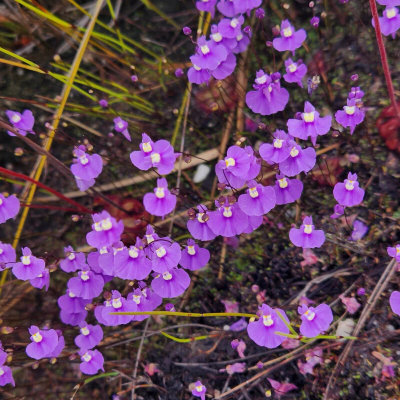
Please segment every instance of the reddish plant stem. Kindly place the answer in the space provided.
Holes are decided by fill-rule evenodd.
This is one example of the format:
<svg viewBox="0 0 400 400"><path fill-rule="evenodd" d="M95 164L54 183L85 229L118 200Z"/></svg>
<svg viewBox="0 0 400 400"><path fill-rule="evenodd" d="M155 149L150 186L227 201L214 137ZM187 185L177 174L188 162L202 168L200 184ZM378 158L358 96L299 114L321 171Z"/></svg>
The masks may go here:
<svg viewBox="0 0 400 400"><path fill-rule="evenodd" d="M375 29L376 37L383 69L389 96L396 115L400 122L400 114L398 106L395 98L393 84L389 68L386 51L384 43L380 26L377 8L375 0L369 0L370 7L373 18Z"/></svg>
<svg viewBox="0 0 400 400"><path fill-rule="evenodd" d="M93 212L84 206L71 199L68 198L62 194L57 191L38 181L37 181L26 175L12 171L2 167L0 167L0 173L18 178L27 181L29 181L35 184L39 187L51 193L61 199L76 207L80 212L85 213L92 214Z"/></svg>

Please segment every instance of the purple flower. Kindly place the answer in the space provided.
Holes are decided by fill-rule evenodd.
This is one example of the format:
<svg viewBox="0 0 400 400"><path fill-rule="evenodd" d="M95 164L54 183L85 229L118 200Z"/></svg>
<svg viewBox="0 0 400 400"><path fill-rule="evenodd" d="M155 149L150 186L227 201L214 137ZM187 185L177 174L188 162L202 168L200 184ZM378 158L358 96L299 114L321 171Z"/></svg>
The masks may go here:
<svg viewBox="0 0 400 400"><path fill-rule="evenodd" d="M81 361L80 368L81 372L88 375L92 375L96 374L99 370L104 371L103 365L104 363L104 359L101 353L97 350L89 350L85 351L83 350L78 353L81 357Z"/></svg>
<svg viewBox="0 0 400 400"><path fill-rule="evenodd" d="M299 199L301 196L303 189L303 184L300 180L296 179L289 179L282 175L277 175L275 185L274 187L276 200L276 204L279 205L291 203Z"/></svg>
<svg viewBox="0 0 400 400"><path fill-rule="evenodd" d="M361 297L362 296L364 296L366 292L365 289L366 288L361 287L357 289L357 295Z"/></svg>
<svg viewBox="0 0 400 400"><path fill-rule="evenodd" d="M282 174L291 177L303 172L307 173L313 168L316 162L316 153L314 149L310 147L303 149L295 141L290 141L291 150L287 159L279 163L279 168Z"/></svg>
<svg viewBox="0 0 400 400"><path fill-rule="evenodd" d="M158 275L152 280L151 285L152 288L156 294L163 298L171 298L179 296L187 289L190 283L190 278L188 274L182 269L175 268Z"/></svg>
<svg viewBox="0 0 400 400"><path fill-rule="evenodd" d="M173 211L175 207L177 199L176 195L171 194L171 193L168 189L167 179L163 178L157 180L157 186L154 190L154 193L147 193L144 195L143 202L146 211L153 215L163 217Z"/></svg>
<svg viewBox="0 0 400 400"><path fill-rule="evenodd" d="M187 73L189 82L201 85L199 84L205 83L209 81L211 77L211 72L207 69L203 69L194 63L193 58L196 56L191 56L190 58L192 62L193 66L189 68Z"/></svg>
<svg viewBox="0 0 400 400"><path fill-rule="evenodd" d="M32 112L29 110L24 110L22 114L16 111L8 110L7 109L6 114L10 122L13 126L21 135L26 136L28 133L35 134L33 130L34 122L34 118ZM8 136L17 136L12 132L7 130Z"/></svg>
<svg viewBox="0 0 400 400"><path fill-rule="evenodd" d="M313 368L317 365L322 363L323 362L322 353L322 349L318 347L316 347L316 348L308 350L305 352L306 362L304 363L299 360L298 361L299 372L305 375L308 373L312 375L314 375L314 373Z"/></svg>
<svg viewBox="0 0 400 400"><path fill-rule="evenodd" d="M131 81L135 83L136 82L138 81L138 76L136 75L131 75Z"/></svg>
<svg viewBox="0 0 400 400"><path fill-rule="evenodd" d="M67 273L74 272L82 268L87 265L86 262L85 254L80 252L75 252L71 246L68 246L64 248L64 252L66 256L66 258L60 261L60 268Z"/></svg>
<svg viewBox="0 0 400 400"><path fill-rule="evenodd" d="M268 186L266 187L260 184L253 180L248 183L248 188L245 194L240 195L238 200L238 204L240 208L246 215L251 216L261 216L267 213L275 207L276 201L275 192L273 188Z"/></svg>
<svg viewBox="0 0 400 400"><path fill-rule="evenodd" d="M282 130L276 130L273 135L274 139L272 144L268 143L263 143L260 147L259 151L260 155L264 160L270 164L279 163L286 160L290 154L291 146L290 137Z"/></svg>
<svg viewBox="0 0 400 400"><path fill-rule="evenodd" d="M76 336L74 341L77 347L78 347L82 350L86 350L91 349L99 344L103 338L103 331L100 325L92 325L85 323L87 322L83 322L79 324L80 330L80 335Z"/></svg>
<svg viewBox="0 0 400 400"><path fill-rule="evenodd" d="M312 217L307 216L303 219L303 223L299 229L292 228L289 233L289 237L291 241L295 246L305 248L312 248L321 247L325 240L325 235L323 230L315 230L312 220Z"/></svg>
<svg viewBox="0 0 400 400"><path fill-rule="evenodd" d="M250 43L251 31L249 33L247 27L246 27L243 32L236 36L235 41L236 39L236 45L232 50L232 52L236 54L239 53L246 51Z"/></svg>
<svg viewBox="0 0 400 400"><path fill-rule="evenodd" d="M171 270L177 266L181 258L181 252L180 245L176 242L171 242L169 237L168 240L159 239L152 247L153 252L151 257L152 265L152 269L156 272L162 273Z"/></svg>
<svg viewBox="0 0 400 400"><path fill-rule="evenodd" d="M73 163L70 168L74 176L84 181L89 181L89 180L97 178L100 174L102 172L103 164L101 156L97 154L88 155L85 151L85 146L80 146L74 149L73 153L76 158L74 158Z"/></svg>
<svg viewBox="0 0 400 400"><path fill-rule="evenodd" d="M9 219L13 218L18 214L20 207L20 203L18 199L15 195L13 195L6 197L2 194L0 192L0 224L5 222Z"/></svg>
<svg viewBox="0 0 400 400"><path fill-rule="evenodd" d="M98 296L103 291L104 281L101 275L96 274L86 268L78 272L78 277L74 277L69 280L67 285L69 290L77 296L86 299L91 299Z"/></svg>
<svg viewBox="0 0 400 400"><path fill-rule="evenodd" d="M38 276L30 280L31 285L36 288L41 289L44 287L46 287L46 291L48 290L50 282L50 276L49 269L45 268Z"/></svg>
<svg viewBox="0 0 400 400"><path fill-rule="evenodd" d="M355 220L353 224L353 230L349 239L349 240L353 241L357 241L362 239L368 231L369 229L367 225L358 220Z"/></svg>
<svg viewBox="0 0 400 400"><path fill-rule="evenodd" d="M114 129L118 132L123 134L125 138L129 141L131 141L131 137L129 132L128 129L128 122L119 117L118 117L113 120L114 124Z"/></svg>
<svg viewBox="0 0 400 400"><path fill-rule="evenodd" d="M157 142L153 142L147 134L143 132L142 137L142 141L140 145L140 151L133 151L130 155L131 162L138 168L142 170L147 170L152 167L158 169L158 173L162 175L168 174L173 170L176 158L173 147L171 145L167 140L158 140Z"/></svg>
<svg viewBox="0 0 400 400"><path fill-rule="evenodd" d="M8 263L12 263L16 262L16 254L15 250L12 246L12 245L4 243L0 241L0 270L10 267L6 265Z"/></svg>
<svg viewBox="0 0 400 400"><path fill-rule="evenodd" d="M109 326L114 326L126 324L131 322L133 317L132 315L111 315L110 312L133 312L137 311L137 306L135 302L128 300L121 296L120 292L113 290L112 293L112 297L110 301L106 301L104 306L96 307L96 311L99 307L101 314L101 319L97 320L104 325Z"/></svg>
<svg viewBox="0 0 400 400"><path fill-rule="evenodd" d="M61 310L66 312L73 313L83 313L84 310L85 312L85 306L91 301L88 299L86 300L82 298L75 295L71 290L67 289L66 294L59 297L57 302Z"/></svg>
<svg viewBox="0 0 400 400"><path fill-rule="evenodd" d="M344 209L346 208L339 204L336 204L334 207L334 213L329 217L332 219L336 219L340 217L344 214Z"/></svg>
<svg viewBox="0 0 400 400"><path fill-rule="evenodd" d="M294 54L295 50L300 47L305 40L307 35L304 29L300 29L296 32L293 27L288 20L284 20L281 24L281 37L275 38L273 41L273 46L276 50L281 52L286 51L290 51Z"/></svg>
<svg viewBox="0 0 400 400"><path fill-rule="evenodd" d="M320 18L317 16L315 16L311 18L310 23L314 28L318 28L320 22Z"/></svg>
<svg viewBox="0 0 400 400"><path fill-rule="evenodd" d="M65 347L65 340L62 334L62 331L60 330L56 330L56 332L58 336L58 342L56 347L55 348L47 357L52 358L57 358L62 352Z"/></svg>
<svg viewBox="0 0 400 400"><path fill-rule="evenodd" d="M349 172L348 177L344 182L345 183L340 182L335 185L333 190L333 194L335 199L340 205L349 207L359 205L363 200L365 192L362 188L359 187L359 183L357 180L357 175Z"/></svg>
<svg viewBox="0 0 400 400"><path fill-rule="evenodd" d="M217 5L217 9L221 12L220 13L227 17L233 17L239 13L235 10L235 2L231 0L220 0Z"/></svg>
<svg viewBox="0 0 400 400"><path fill-rule="evenodd" d="M339 296L339 297L346 308L346 311L350 313L350 314L354 314L359 308L361 306L359 302L357 301L355 297L346 297L342 295Z"/></svg>
<svg viewBox="0 0 400 400"><path fill-rule="evenodd" d="M307 72L307 68L305 64L299 62L295 62L290 58L285 61L286 74L282 76L286 82L291 83L297 83L302 89L303 87L302 80L304 76L305 76Z"/></svg>
<svg viewBox="0 0 400 400"><path fill-rule="evenodd" d="M258 8L257 10L256 8L255 14L256 18L260 19L261 21L264 17L265 19L265 10L262 8Z"/></svg>
<svg viewBox="0 0 400 400"><path fill-rule="evenodd" d="M244 17L242 16L237 17L239 18L233 17L235 18L229 19L225 18L220 21L218 25L218 30L222 35L223 37L228 38L236 38L241 32L241 27L244 22Z"/></svg>
<svg viewBox="0 0 400 400"><path fill-rule="evenodd" d="M188 239L186 248L181 252L181 257L179 263L183 268L193 271L197 270L205 266L209 261L210 257L210 253L206 248L201 248L197 245L193 239Z"/></svg>
<svg viewBox="0 0 400 400"><path fill-rule="evenodd" d="M247 228L248 224L248 217L239 207L237 203L231 205L226 199L224 205L218 207L217 211L212 212L208 213L210 218L208 222L210 228L216 235L220 235L225 237L229 237L237 235L242 233Z"/></svg>
<svg viewBox="0 0 400 400"><path fill-rule="evenodd" d="M347 106L344 106L342 110L337 111L335 114L335 118L339 124L340 124L344 127L350 127L350 134L352 135L354 131L356 126L358 125L364 120L365 114L356 104L356 99L347 99Z"/></svg>
<svg viewBox="0 0 400 400"><path fill-rule="evenodd" d="M361 87L352 87L348 95L348 98L351 99L355 99L357 103L357 100L361 100L363 98L364 94L364 92L359 88Z"/></svg>
<svg viewBox="0 0 400 400"><path fill-rule="evenodd" d="M234 332L236 332L244 330L248 325L248 324L244 318L242 318L230 325L229 329Z"/></svg>
<svg viewBox="0 0 400 400"><path fill-rule="evenodd" d="M241 340L236 339L231 342L231 344L232 348L237 350L235 351L237 351L240 358L245 358L245 356L244 351L245 351L247 346L246 346L245 342Z"/></svg>
<svg viewBox="0 0 400 400"><path fill-rule="evenodd" d="M237 46L237 42L236 38L228 38L222 35L219 29L219 26L215 24L211 26L211 31L210 38L217 44L224 45L228 53L228 58L231 51L232 50Z"/></svg>
<svg viewBox="0 0 400 400"><path fill-rule="evenodd" d="M29 280L37 277L44 272L45 268L45 264L44 260L38 258L32 255L32 253L30 249L25 246L22 250L21 262L11 264L13 273L17 279L24 280Z"/></svg>
<svg viewBox="0 0 400 400"><path fill-rule="evenodd" d="M328 133L330 129L332 121L332 117L329 115L324 117L320 117L319 114L312 105L312 104L307 101L306 100L304 108L304 113L301 113L301 119L289 119L287 123L288 129L288 133L292 136L301 139L306 140L309 136L314 146L315 146L318 135L324 135Z"/></svg>
<svg viewBox="0 0 400 400"><path fill-rule="evenodd" d="M259 70L256 74L255 84L253 85L254 91L251 91L246 94L246 105L255 113L263 115L271 115L283 110L286 106L289 99L289 95L288 91L280 86L280 74L276 73L271 75L266 74L263 70Z"/></svg>
<svg viewBox="0 0 400 400"><path fill-rule="evenodd" d="M54 329L45 330L41 330L36 326L31 326L29 329L31 343L26 347L26 353L29 357L37 360L48 357L55 349L59 341L57 333Z"/></svg>
<svg viewBox="0 0 400 400"><path fill-rule="evenodd" d="M230 146L227 151L227 155L224 159L219 161L218 164L225 173L227 172L237 177L245 178L250 167L250 162L249 158L244 149L238 146Z"/></svg>
<svg viewBox="0 0 400 400"><path fill-rule="evenodd" d="M396 246L394 247L389 247L387 248L387 252L389 256L395 258L397 262L400 262L400 244L396 244Z"/></svg>
<svg viewBox="0 0 400 400"><path fill-rule="evenodd" d="M102 211L101 213L93 214L92 216L94 223L92 226L92 231L86 235L86 239L88 244L99 249L100 248L110 246L115 243L119 241L122 233L124 229L124 226L122 221L117 222L107 211Z"/></svg>
<svg viewBox="0 0 400 400"><path fill-rule="evenodd" d="M3 365L1 366L0 367L0 386L4 386L8 384L10 384L15 387L15 382L12 375L12 371L10 367Z"/></svg>
<svg viewBox="0 0 400 400"><path fill-rule="evenodd" d="M229 375L233 375L235 373L241 373L245 371L246 369L246 364L244 363L233 363L235 364L230 364L226 366L226 368L220 370L220 372L222 372L226 371Z"/></svg>
<svg viewBox="0 0 400 400"><path fill-rule="evenodd" d="M397 7L388 7L383 11L383 17L379 17L379 22L381 29L382 34L386 36L392 35L393 40L397 31L400 27L400 18L399 11ZM375 29L375 24L372 18L372 24Z"/></svg>
<svg viewBox="0 0 400 400"><path fill-rule="evenodd" d="M141 240L137 237L135 246L130 246L129 248L125 248L121 251L116 254L114 258L114 262L115 276L116 276L122 279L136 280L140 280L144 279L148 276L152 269L152 264L150 260L146 258L145 254L143 250L143 244Z"/></svg>
<svg viewBox="0 0 400 400"><path fill-rule="evenodd" d="M274 332L279 332L289 334L289 329L278 315L277 310L289 324L289 320L284 311L278 308L274 309L263 303L259 308L260 312L260 316L258 320L249 323L247 330L250 339L260 346L263 346L269 348L276 348L285 340L285 336L278 335Z"/></svg>
<svg viewBox="0 0 400 400"><path fill-rule="evenodd" d="M211 71L217 68L217 67L221 62L226 60L228 53L225 47L217 44L211 40L207 41L205 36L201 36L197 42L197 46L196 53L191 59L192 63L202 69L207 69Z"/></svg>
<svg viewBox="0 0 400 400"><path fill-rule="evenodd" d="M107 108L108 106L108 101L105 99L100 99L99 101L99 105L103 108Z"/></svg>
<svg viewBox="0 0 400 400"><path fill-rule="evenodd" d="M381 5L393 7L394 6L400 6L400 0L377 0L377 2Z"/></svg>
<svg viewBox="0 0 400 400"><path fill-rule="evenodd" d="M275 395L279 398L286 393L292 390L297 389L297 386L291 383L286 382L282 383L277 381L270 378L267 378L268 380L275 392Z"/></svg>
<svg viewBox="0 0 400 400"><path fill-rule="evenodd" d="M222 61L211 73L214 78L220 80L224 79L230 75L231 75L234 70L236 66L236 58L234 54L230 53L229 53L225 61Z"/></svg>
<svg viewBox="0 0 400 400"><path fill-rule="evenodd" d="M184 73L182 68L177 68L175 71L175 76L178 78L182 77Z"/></svg>
<svg viewBox="0 0 400 400"><path fill-rule="evenodd" d="M193 396L201 398L201 400L205 400L206 387L200 382L202 381L196 381L194 385L194 389L192 390L192 394Z"/></svg>
<svg viewBox="0 0 400 400"><path fill-rule="evenodd" d="M192 32L191 28L186 26L182 28L182 30L185 35L187 36L191 34Z"/></svg>
<svg viewBox="0 0 400 400"><path fill-rule="evenodd" d="M392 312L400 316L400 292L398 291L393 291L391 294L389 302L390 302L390 305Z"/></svg>
<svg viewBox="0 0 400 400"><path fill-rule="evenodd" d="M199 212L196 215L194 219L188 220L187 224L187 228L193 238L203 241L213 240L217 235L212 231L209 225L209 221L210 219L208 209L204 204L197 206Z"/></svg>
<svg viewBox="0 0 400 400"><path fill-rule="evenodd" d="M333 316L331 308L326 304L321 304L316 307L308 307L304 305L298 307L298 312L301 316L302 322L300 326L300 331L302 335L308 338L314 337L328 330L329 327L333 320Z"/></svg>
<svg viewBox="0 0 400 400"><path fill-rule="evenodd" d="M150 289L146 288L142 289L136 289L127 296L127 300L135 302L137 306L137 311L152 311L158 307L162 302L162 298L156 294ZM141 321L149 317L148 315L137 315L132 317L132 321Z"/></svg>
<svg viewBox="0 0 400 400"><path fill-rule="evenodd" d="M197 1L196 2L196 8L200 11L209 12L211 15L211 17L214 17L215 11L215 7L217 0L199 0Z"/></svg>

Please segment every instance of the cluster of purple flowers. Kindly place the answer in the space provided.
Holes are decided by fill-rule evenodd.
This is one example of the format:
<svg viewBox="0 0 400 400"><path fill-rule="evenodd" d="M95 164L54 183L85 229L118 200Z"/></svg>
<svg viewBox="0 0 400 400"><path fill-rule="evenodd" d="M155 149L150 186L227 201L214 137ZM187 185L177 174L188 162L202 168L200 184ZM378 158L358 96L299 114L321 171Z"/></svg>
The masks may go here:
<svg viewBox="0 0 400 400"><path fill-rule="evenodd" d="M235 54L243 52L246 50L250 42L251 32L248 27L242 28L244 21L244 14L248 14L255 8L261 4L261 0L248 0L244 1L236 0L220 0L217 5L217 0L201 0L196 2L196 7L201 11L208 11L214 16L216 6L220 13L226 16L217 23L211 26L211 33L209 39L204 36L199 37L197 41L195 54L190 57L192 64L187 73L188 79L191 83L201 84L209 81L211 77L219 80L224 79L233 73L237 63Z"/></svg>
<svg viewBox="0 0 400 400"><path fill-rule="evenodd" d="M349 127L351 136L354 132L356 126L362 123L365 117L365 113L362 108L362 99L365 93L358 87L352 87L348 95L347 101L347 105L343 107L343 110L340 110L335 113L335 117L336 121L344 127Z"/></svg>

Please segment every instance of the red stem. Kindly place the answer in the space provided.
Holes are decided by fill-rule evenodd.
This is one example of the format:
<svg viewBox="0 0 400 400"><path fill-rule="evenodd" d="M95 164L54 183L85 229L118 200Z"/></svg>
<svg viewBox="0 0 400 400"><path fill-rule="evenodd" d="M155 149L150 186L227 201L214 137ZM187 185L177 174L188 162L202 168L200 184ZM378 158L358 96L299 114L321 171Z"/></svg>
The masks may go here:
<svg viewBox="0 0 400 400"><path fill-rule="evenodd" d="M369 0L370 7L374 22L377 42L380 54L381 61L384 72L387 87L389 96L396 115L400 121L400 114L398 106L395 98L393 85L388 63L387 56L382 35L379 21L378 12L375 0Z"/></svg>
<svg viewBox="0 0 400 400"><path fill-rule="evenodd" d="M2 167L0 167L0 173L1 173L31 182L35 184L39 187L51 193L57 197L75 206L80 212L85 213L92 214L93 212L84 206L71 199L68 198L62 194L55 190L40 182L35 180L30 177L23 174L12 171Z"/></svg>

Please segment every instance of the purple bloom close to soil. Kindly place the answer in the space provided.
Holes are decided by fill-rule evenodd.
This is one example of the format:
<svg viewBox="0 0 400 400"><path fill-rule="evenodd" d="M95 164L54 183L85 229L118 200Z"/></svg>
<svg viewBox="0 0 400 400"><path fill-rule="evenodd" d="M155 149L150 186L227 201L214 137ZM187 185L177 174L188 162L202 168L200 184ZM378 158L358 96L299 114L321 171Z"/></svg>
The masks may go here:
<svg viewBox="0 0 400 400"><path fill-rule="evenodd" d="M389 247L387 248L387 252L389 256L395 258L397 262L400 262L400 244L396 244L396 246L394 247Z"/></svg>
<svg viewBox="0 0 400 400"><path fill-rule="evenodd" d="M96 349L94 350L80 351L79 354L81 356L81 360L80 369L82 373L89 375L95 375L99 370L104 371L103 365L104 361L103 355Z"/></svg>
<svg viewBox="0 0 400 400"><path fill-rule="evenodd" d="M202 69L207 69L211 71L217 68L220 63L226 60L228 53L225 46L220 45L211 40L207 41L205 36L201 36L197 42L197 46L196 53L191 59L192 63Z"/></svg>
<svg viewBox="0 0 400 400"><path fill-rule="evenodd" d="M285 382L282 383L278 381L274 380L270 378L267 378L268 380L275 392L274 392L276 396L278 399L283 395L292 390L297 389L297 386L291 383Z"/></svg>
<svg viewBox="0 0 400 400"><path fill-rule="evenodd" d="M4 386L8 384L10 384L15 387L15 382L12 375L12 371L10 367L3 365L1 366L0 367L0 386Z"/></svg>
<svg viewBox="0 0 400 400"><path fill-rule="evenodd" d="M275 192L273 188L268 186L267 187L260 184L253 180L248 183L248 188L245 194L240 195L238 200L238 204L240 208L246 215L251 216L261 216L267 213L275 207L276 201Z"/></svg>
<svg viewBox="0 0 400 400"><path fill-rule="evenodd" d="M275 333L278 332L289 334L289 329L276 312L278 311L289 324L289 320L284 311L278 308L274 309L263 303L259 308L261 313L259 319L248 324L247 331L250 339L260 346L263 346L269 348L277 348L286 338Z"/></svg>
<svg viewBox="0 0 400 400"><path fill-rule="evenodd" d="M202 381L196 381L194 385L194 389L192 390L192 394L193 396L201 398L201 400L205 400L206 387L200 382Z"/></svg>
<svg viewBox="0 0 400 400"><path fill-rule="evenodd" d="M307 216L303 219L303 223L299 229L295 228L292 228L289 233L289 237L291 241L295 246L305 248L316 248L321 247L325 240L325 235L323 230L315 230L315 228L312 221L312 217Z"/></svg>
<svg viewBox="0 0 400 400"><path fill-rule="evenodd" d="M215 11L215 6L217 2L217 0L200 0L196 1L196 8L200 11L209 12L211 15L211 17L214 17Z"/></svg>
<svg viewBox="0 0 400 400"><path fill-rule="evenodd" d="M210 253L206 248L201 248L197 245L193 239L188 239L186 248L181 252L181 258L179 263L183 268L194 271L199 269L205 266L209 261L210 257Z"/></svg>
<svg viewBox="0 0 400 400"><path fill-rule="evenodd" d="M122 233L124 229L124 226L122 221L117 222L107 211L102 211L101 213L93 214L92 216L94 223L92 226L92 231L87 234L86 237L87 243L92 246L99 249L100 248L110 246L115 243L119 241Z"/></svg>
<svg viewBox="0 0 400 400"><path fill-rule="evenodd" d="M352 135L357 125L358 125L364 120L365 114L356 104L356 99L347 99L347 105L343 107L343 110L340 110L335 113L335 118L339 124L340 124L344 127L350 127L350 134Z"/></svg>
<svg viewBox="0 0 400 400"><path fill-rule="evenodd" d="M231 205L226 199L224 205L220 206L216 203L217 207L218 207L217 211L209 212L209 216L210 218L208 222L211 229L216 235L220 235L225 237L229 237L233 236L238 235L244 232L248 225L248 217L239 207L237 203Z"/></svg>
<svg viewBox="0 0 400 400"><path fill-rule="evenodd" d="M305 104L303 113L301 113L301 119L289 119L287 123L288 129L288 133L292 136L301 139L305 140L310 137L314 147L318 136L327 134L330 129L332 121L332 116L329 115L324 117L320 117L318 112L315 109L310 102L306 101Z"/></svg>
<svg viewBox="0 0 400 400"><path fill-rule="evenodd" d="M22 114L16 111L8 110L7 109L6 114L10 122L13 126L21 135L26 136L28 133L35 134L33 130L34 123L35 121L32 112L29 110L23 110ZM8 136L17 136L12 132L7 130Z"/></svg>
<svg viewBox="0 0 400 400"><path fill-rule="evenodd" d="M359 187L359 183L357 180L357 175L349 172L348 177L344 182L345 183L340 182L335 185L333 190L333 194L335 199L340 205L349 207L358 205L362 203L364 197L365 191Z"/></svg>
<svg viewBox="0 0 400 400"><path fill-rule="evenodd" d="M20 203L18 199L15 195L13 195L6 197L2 194L0 192L0 224L1 224L5 222L9 219L13 218L18 214L20 207Z"/></svg>
<svg viewBox="0 0 400 400"><path fill-rule="evenodd" d="M187 289L190 283L190 278L188 274L182 269L175 268L169 271L166 271L154 278L151 283L152 288L156 294L163 298L171 298L179 296Z"/></svg>
<svg viewBox="0 0 400 400"><path fill-rule="evenodd" d="M66 258L61 260L60 263L60 268L67 273L74 272L86 266L86 258L84 253L79 252L75 252L71 246L68 246L64 248L64 252L66 256Z"/></svg>
<svg viewBox="0 0 400 400"><path fill-rule="evenodd" d="M295 201L300 198L303 190L303 184L300 180L296 179L289 179L282 175L277 175L275 185L274 187L276 200L276 204L279 205L291 203Z"/></svg>
<svg viewBox="0 0 400 400"><path fill-rule="evenodd" d="M394 40L397 31L400 27L400 18L399 11L397 7L388 7L383 11L383 16L379 18L379 22L381 29L382 34L386 36L391 35ZM375 29L375 24L372 18L372 24Z"/></svg>
<svg viewBox="0 0 400 400"><path fill-rule="evenodd" d="M45 261L34 256L29 248L25 247L22 250L21 262L14 263L10 266L12 266L12 271L16 278L22 280L28 280L33 279L37 277L44 272L45 266Z"/></svg>
<svg viewBox="0 0 400 400"><path fill-rule="evenodd" d="M281 52L286 51L290 51L294 54L295 50L299 48L305 40L307 35L304 29L299 29L297 32L287 19L281 22L281 37L275 38L273 41L273 46L276 50Z"/></svg>
<svg viewBox="0 0 400 400"><path fill-rule="evenodd" d="M209 225L209 213L207 207L203 205L200 205L197 207L199 212L196 215L194 219L189 219L187 223L187 227L189 231L193 238L204 241L212 240L217 236L211 229Z"/></svg>
<svg viewBox="0 0 400 400"><path fill-rule="evenodd" d="M255 84L253 85L254 91L251 91L246 94L246 105L255 113L263 115L271 115L283 110L286 106L289 99L289 95L288 91L280 86L280 73L275 73L271 75L266 74L263 70L259 70L256 74Z"/></svg>
<svg viewBox="0 0 400 400"><path fill-rule="evenodd" d="M161 239L153 244L152 248L153 252L151 258L152 264L152 268L155 272L162 273L171 270L177 266L181 258L181 250L180 245L176 242L171 242L169 237L168 240Z"/></svg>
<svg viewBox="0 0 400 400"><path fill-rule="evenodd" d="M16 262L16 254L15 250L12 246L11 244L4 243L0 241L0 270L6 268L10 267L10 265L5 266L8 263L12 263Z"/></svg>
<svg viewBox="0 0 400 400"><path fill-rule="evenodd" d="M74 341L77 347L78 347L82 350L86 350L91 349L99 344L103 338L103 331L100 325L92 325L85 323L87 322L83 322L79 324L80 330L80 334L75 337Z"/></svg>
<svg viewBox="0 0 400 400"><path fill-rule="evenodd" d="M130 246L129 248L125 248L121 251L116 254L114 260L115 276L116 276L122 279L136 280L140 280L144 279L148 276L152 269L152 263L146 256L143 249L143 244L140 238L137 238L136 241L135 246Z"/></svg>
<svg viewBox="0 0 400 400"><path fill-rule="evenodd" d="M391 294L389 302L390 302L390 306L393 312L394 313L400 316L400 292L398 291L393 291Z"/></svg>
<svg viewBox="0 0 400 400"><path fill-rule="evenodd" d="M331 308L326 304L321 304L316 307L307 307L306 305L302 305L298 307L298 312L301 316L302 322L300 326L300 331L303 336L310 338L314 337L328 330L329 327L333 320L333 316Z"/></svg>
<svg viewBox="0 0 400 400"><path fill-rule="evenodd" d="M310 23L314 28L318 28L320 22L320 18L316 16L315 16L311 18Z"/></svg>
<svg viewBox="0 0 400 400"><path fill-rule="evenodd" d="M279 163L279 168L281 173L287 176L291 177L303 172L307 173L315 166L316 160L316 153L314 149L310 147L304 149L294 141L290 141L290 145L291 149L288 158L282 162Z"/></svg>
<svg viewBox="0 0 400 400"><path fill-rule="evenodd" d="M69 280L67 285L69 290L75 294L75 295L84 299L91 299L98 296L103 291L104 281L101 275L99 275L86 268L78 272L78 276L74 277Z"/></svg>
<svg viewBox="0 0 400 400"><path fill-rule="evenodd" d="M41 288L45 287L47 292L49 287L50 281L50 276L49 269L45 268L43 272L41 273L36 277L32 279L30 279L30 282L32 286L38 289L43 289Z"/></svg>
<svg viewBox="0 0 400 400"><path fill-rule="evenodd" d="M291 83L297 83L302 89L303 87L302 80L304 76L305 76L307 72L307 68L305 64L297 62L295 62L290 58L285 61L286 74L282 76L286 82Z"/></svg>
<svg viewBox="0 0 400 400"><path fill-rule="evenodd" d="M365 236L369 229L367 225L366 225L362 222L358 220L355 220L353 224L353 230L349 239L349 240L353 241L357 241L362 239Z"/></svg>
<svg viewBox="0 0 400 400"><path fill-rule="evenodd" d="M153 142L147 134L143 132L142 137L142 141L140 145L140 151L133 151L130 155L130 157L132 164L141 170L147 170L152 167L157 168L159 174L164 175L168 174L173 170L176 158L173 147L171 145L167 140L160 140Z"/></svg>
<svg viewBox="0 0 400 400"><path fill-rule="evenodd" d="M264 160L270 164L279 163L286 160L290 154L291 146L290 137L282 130L276 130L273 135L274 138L272 144L268 143L263 143L260 147L259 151L260 155Z"/></svg>
<svg viewBox="0 0 400 400"><path fill-rule="evenodd" d="M74 176L84 181L88 181L94 179L98 177L102 171L103 166L103 162L101 156L97 154L88 155L85 151L85 146L80 146L74 149L73 153L76 158L73 159L73 163L70 168Z"/></svg>
<svg viewBox="0 0 400 400"><path fill-rule="evenodd" d="M336 219L340 217L344 214L344 209L346 208L339 204L336 204L334 207L334 213L329 217L332 219Z"/></svg>
<svg viewBox="0 0 400 400"><path fill-rule="evenodd" d="M173 211L175 207L177 199L176 195L171 194L171 193L168 189L167 179L163 178L157 180L157 186L154 190L154 193L147 193L144 195L143 202L146 211L153 215L163 217Z"/></svg>
<svg viewBox="0 0 400 400"><path fill-rule="evenodd" d="M128 122L119 117L118 117L113 120L114 124L114 129L118 132L123 134L125 138L129 141L131 141L131 137L129 132L128 129Z"/></svg>
<svg viewBox="0 0 400 400"><path fill-rule="evenodd" d="M105 99L100 99L99 101L99 105L103 108L107 108L108 106L108 101Z"/></svg>
<svg viewBox="0 0 400 400"><path fill-rule="evenodd" d="M37 360L48 357L55 349L59 341L59 338L56 331L53 329L45 330L41 330L36 326L31 326L29 329L31 343L26 347L26 352L29 357Z"/></svg>

